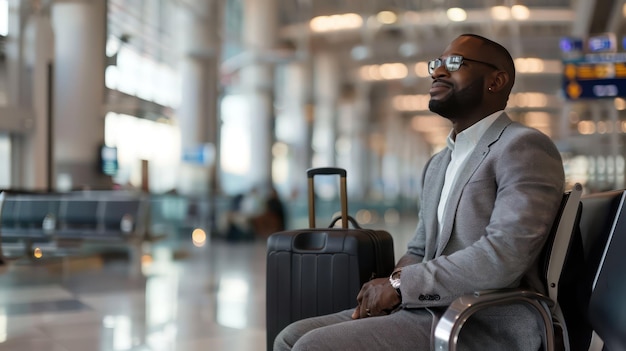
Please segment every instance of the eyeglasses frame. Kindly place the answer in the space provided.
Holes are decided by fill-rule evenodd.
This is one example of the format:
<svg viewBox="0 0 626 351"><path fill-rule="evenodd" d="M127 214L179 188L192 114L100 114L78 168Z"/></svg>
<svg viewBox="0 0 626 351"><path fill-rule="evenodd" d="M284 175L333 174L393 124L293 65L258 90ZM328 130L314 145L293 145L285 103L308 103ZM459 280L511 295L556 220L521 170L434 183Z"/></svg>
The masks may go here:
<svg viewBox="0 0 626 351"><path fill-rule="evenodd" d="M500 68L490 63L482 61L464 57L463 55L450 55L444 59L440 58L435 59L428 62L428 68L429 74L433 74L436 68L443 66L449 72L453 72L458 71L465 61L469 61L483 64L488 66L496 70L500 70ZM460 57L461 61L456 69L452 70L448 69L449 64L448 63L452 57ZM431 64L438 61L442 62L435 67L431 69Z"/></svg>

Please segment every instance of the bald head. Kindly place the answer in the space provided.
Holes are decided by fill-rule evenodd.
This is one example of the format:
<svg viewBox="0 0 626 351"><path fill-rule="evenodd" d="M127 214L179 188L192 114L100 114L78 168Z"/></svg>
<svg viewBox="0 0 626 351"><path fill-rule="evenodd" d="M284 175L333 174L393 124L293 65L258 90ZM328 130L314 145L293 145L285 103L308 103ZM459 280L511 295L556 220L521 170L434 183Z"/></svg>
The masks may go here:
<svg viewBox="0 0 626 351"><path fill-rule="evenodd" d="M488 60L507 73L509 77L506 88L502 90L507 96L510 92L515 82L515 67L513 59L508 50L500 44L496 42L476 34L462 34L456 40L464 39L468 39L476 42L475 47L477 53L475 54L481 59Z"/></svg>

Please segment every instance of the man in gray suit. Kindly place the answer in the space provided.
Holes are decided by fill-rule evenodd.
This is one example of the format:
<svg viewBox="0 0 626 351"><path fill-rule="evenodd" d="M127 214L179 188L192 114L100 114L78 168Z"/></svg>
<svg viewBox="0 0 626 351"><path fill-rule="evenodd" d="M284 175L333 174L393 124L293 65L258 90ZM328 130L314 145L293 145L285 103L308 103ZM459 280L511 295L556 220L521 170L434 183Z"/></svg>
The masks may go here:
<svg viewBox="0 0 626 351"><path fill-rule="evenodd" d="M283 330L275 339L274 350L430 350L432 346L432 333L439 316L451 302L459 296L480 290L519 287L542 291L543 287L539 280L538 257L557 212L564 189L564 175L561 157L556 147L548 137L536 130L512 121L504 111L515 77L514 63L508 51L499 44L480 36L465 34L455 39L438 59L430 61L429 68L432 79L429 109L452 122L452 129L448 137L448 147L433 156L424 169L423 175L418 226L405 255L400 258L392 277L375 279L365 284L358 295L357 309L294 322ZM541 330L533 312L522 304L492 308L469 319L459 339L460 350L540 350Z"/></svg>

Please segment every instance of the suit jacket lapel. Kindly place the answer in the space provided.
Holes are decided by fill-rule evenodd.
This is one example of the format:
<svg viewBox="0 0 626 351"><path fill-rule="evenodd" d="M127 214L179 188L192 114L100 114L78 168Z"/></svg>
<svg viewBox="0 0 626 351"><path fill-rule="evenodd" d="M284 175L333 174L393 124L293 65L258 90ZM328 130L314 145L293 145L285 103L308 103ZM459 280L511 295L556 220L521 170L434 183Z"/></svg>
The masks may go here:
<svg viewBox="0 0 626 351"><path fill-rule="evenodd" d="M444 183L446 170L451 158L451 153L450 149L446 148L434 157L425 176L424 184L427 186L423 189L424 195L422 204L424 213L423 217L425 221L426 234L425 243L425 259L433 259L437 250L438 223L437 216L437 210L441 193Z"/></svg>
<svg viewBox="0 0 626 351"><path fill-rule="evenodd" d="M512 122L506 113L502 113L486 131L479 141L472 153L471 153L463 166L459 171L456 181L451 190L444 214L443 221L443 227L440 234L436 251L436 256L441 255L451 237L458 206L463 189L489 152L490 146L498 140L506 127Z"/></svg>

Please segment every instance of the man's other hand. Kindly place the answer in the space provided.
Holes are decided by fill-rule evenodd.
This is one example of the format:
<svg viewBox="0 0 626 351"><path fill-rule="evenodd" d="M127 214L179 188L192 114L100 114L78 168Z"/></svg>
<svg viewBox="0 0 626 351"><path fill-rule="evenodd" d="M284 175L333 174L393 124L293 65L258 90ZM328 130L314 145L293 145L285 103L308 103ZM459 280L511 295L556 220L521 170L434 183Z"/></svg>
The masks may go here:
<svg viewBox="0 0 626 351"><path fill-rule="evenodd" d="M388 278L377 278L365 283L361 289L357 297L358 305L352 315L353 319L365 318L374 316L378 316L390 314L401 302L400 297L395 289L391 285Z"/></svg>

